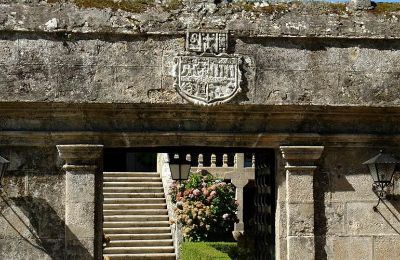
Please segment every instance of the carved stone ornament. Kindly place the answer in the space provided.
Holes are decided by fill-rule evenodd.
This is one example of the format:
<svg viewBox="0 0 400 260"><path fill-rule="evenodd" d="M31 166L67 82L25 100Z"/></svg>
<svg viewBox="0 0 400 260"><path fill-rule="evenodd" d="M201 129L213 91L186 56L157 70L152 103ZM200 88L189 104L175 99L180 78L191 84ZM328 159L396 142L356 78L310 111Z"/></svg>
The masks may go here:
<svg viewBox="0 0 400 260"><path fill-rule="evenodd" d="M237 56L221 55L215 56L204 56L180 55L175 58L174 72L175 80L175 86L179 94L184 98L192 103L204 105L213 105L223 103L230 100L240 91L241 73L239 67L241 64L241 58Z"/></svg>
<svg viewBox="0 0 400 260"><path fill-rule="evenodd" d="M191 52L202 53L212 53L217 54L222 53L226 53L228 48L228 32L206 32L188 31L186 38L186 50Z"/></svg>
<svg viewBox="0 0 400 260"><path fill-rule="evenodd" d="M240 87L242 74L240 68L242 61L242 56L226 54L228 39L227 33L209 32L211 33L201 32L188 32L187 34L187 41L186 46L188 51L177 55L174 59L174 65L172 73L175 80L174 85L177 91L184 99L195 104L206 105L215 105L227 102L233 98L237 93L241 91ZM196 52L203 52L200 55ZM224 53L216 54L220 52Z"/></svg>

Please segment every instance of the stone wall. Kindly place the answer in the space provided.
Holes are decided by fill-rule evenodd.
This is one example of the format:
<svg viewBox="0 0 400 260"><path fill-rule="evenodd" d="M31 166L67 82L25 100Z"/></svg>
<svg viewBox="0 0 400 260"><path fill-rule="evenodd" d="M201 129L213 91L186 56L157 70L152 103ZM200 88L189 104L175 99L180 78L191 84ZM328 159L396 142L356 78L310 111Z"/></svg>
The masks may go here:
<svg viewBox="0 0 400 260"><path fill-rule="evenodd" d="M313 222L316 259L395 259L399 254L399 206L395 200L379 205L379 212L373 212L372 207L378 200L371 190L372 180L362 162L376 154L382 147L400 157L399 138L400 38L399 13L390 11L351 12L333 5L301 5L287 4L268 8L224 3L219 5L195 1L170 8L153 5L139 12L77 6L69 1L22 1L2 1L0 7L0 155L10 159L11 165L4 182L5 186L0 202L0 258L29 259L60 259L65 257L65 233L71 234L65 224L65 176L56 149L57 144L103 144L107 147L207 146L276 148L278 165L276 176L277 186L276 238L277 259L287 259L287 217L286 178L283 159L278 151L281 145L321 145L325 147L313 178ZM175 90L171 73L174 55L184 50L186 29L209 29L230 30L230 52L243 56L243 91L227 104L213 107L195 106L184 101ZM293 223L300 237L311 230L302 230L302 224Z"/></svg>
<svg viewBox="0 0 400 260"><path fill-rule="evenodd" d="M1 100L11 102L79 102L102 103L147 103L180 104L186 103L176 92L173 84L172 69L173 59L176 54L184 50L184 36L131 36L71 34L71 39L64 38L63 34L2 33L0 39L1 52L0 59L0 83L3 90L0 94ZM400 40L389 40L371 39L365 40L353 39L287 38L239 37L233 34L232 52L244 56L242 92L233 99L230 104L251 105L275 105L388 106L397 106L400 102L398 97L400 69L399 65Z"/></svg>
<svg viewBox="0 0 400 260"><path fill-rule="evenodd" d="M0 193L0 259L64 259L65 212L65 180L55 147L25 147L9 146L0 148L1 155L10 159L11 164L4 181L4 191Z"/></svg>
<svg viewBox="0 0 400 260"><path fill-rule="evenodd" d="M314 174L314 217L315 255L317 259L396 259L400 253L398 248L400 225L400 206L397 200L385 201L378 206L378 212L374 212L373 207L377 204L378 199L371 189L373 181L366 166L361 163L377 154L377 149L359 148L325 148L319 163L319 168ZM277 178L278 186L278 200L277 209L276 236L278 248L277 259L287 259L287 245L286 192L285 172L282 159L280 164ZM308 232L307 223L300 222L287 224L297 227L296 231L300 237ZM299 211L298 222L309 213L306 211ZM400 150L392 149L385 151L399 156ZM298 188L308 183L300 183ZM303 248L308 248L305 243Z"/></svg>

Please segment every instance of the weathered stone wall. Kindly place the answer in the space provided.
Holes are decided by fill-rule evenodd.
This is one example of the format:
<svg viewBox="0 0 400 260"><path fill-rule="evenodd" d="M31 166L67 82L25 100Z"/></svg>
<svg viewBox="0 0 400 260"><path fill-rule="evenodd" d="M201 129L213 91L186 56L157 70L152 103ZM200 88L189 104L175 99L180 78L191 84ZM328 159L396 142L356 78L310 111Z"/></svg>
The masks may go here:
<svg viewBox="0 0 400 260"><path fill-rule="evenodd" d="M95 35L72 34L70 39L64 39L62 34L46 34L2 33L0 41L1 50L0 61L1 65L0 82L2 90L0 97L3 101L70 102L123 103L166 103L181 104L186 103L176 92L173 86L172 67L174 55L184 50L184 36L149 36L143 37L131 36ZM234 36L233 52L243 55L245 61L243 66L244 78L243 91L230 102L234 104L308 105L395 106L400 103L398 96L400 67L399 66L400 40L381 40L298 38L239 38Z"/></svg>
<svg viewBox="0 0 400 260"><path fill-rule="evenodd" d="M316 259L396 259L399 254L399 205L394 201L380 205L377 214L371 210L377 199L371 190L372 180L362 163L383 147L398 156L399 135L400 35L397 12L349 12L336 6L286 5L264 8L225 4L192 3L170 9L156 5L137 13L111 9L81 8L66 1L1 1L0 9L0 155L10 159L12 164L5 180L5 191L0 200L0 258L30 259L59 259L65 256L65 232L69 233L65 224L65 177L54 145L84 143L103 144L107 147L147 147L187 145L237 147L268 147L277 149L281 145L324 145L325 149L314 177L314 230ZM184 50L186 29L227 29L231 35L231 52L243 56L243 91L226 105L211 107L201 107L188 104L175 92L171 72L174 55ZM278 152L277 183L277 258L286 259L286 188L283 161ZM301 229L294 232L309 232Z"/></svg>
<svg viewBox="0 0 400 260"><path fill-rule="evenodd" d="M308 223L314 226L316 259L396 259L399 255L400 206L397 200L385 201L378 206L378 212L374 212L373 207L378 203L378 198L371 189L373 181L367 167L361 163L377 154L377 150L364 147L358 148L325 148L322 157L319 162L319 169L314 175L314 223ZM286 191L285 172L282 160L279 158L280 164L277 178L278 188L278 194L277 215L279 219L276 225L276 239L280 249L277 253L278 259L286 259L287 255L286 247L287 225L303 227L308 226L305 222L287 223L286 216ZM299 211L299 222L307 216L307 211ZM391 149L384 152L400 155L400 149ZM300 235L310 231L306 229L299 228L294 230ZM300 183L299 187L308 183Z"/></svg>
<svg viewBox="0 0 400 260"><path fill-rule="evenodd" d="M0 154L5 157L10 159L11 164L4 181L4 190L0 195L0 259L64 259L64 249L65 221L64 217L65 183L64 173L62 172L55 147L25 147L9 146L0 148Z"/></svg>
<svg viewBox="0 0 400 260"><path fill-rule="evenodd" d="M399 52L400 46L397 22L399 14L389 11L385 13L351 12L310 5L300 6L284 6L272 11L254 7L244 10L244 6L221 5L212 13L204 3L181 6L175 10L166 10L159 7L152 7L140 13L133 13L108 9L79 8L72 3L48 3L25 4L11 1L10 5L4 3L0 12L0 59L1 69L0 79L2 90L0 97L3 101L21 101L123 103L185 103L173 89L171 72L173 57L184 50L184 33L186 29L207 28L230 30L232 38L230 51L243 56L243 91L230 103L237 104L289 104L381 106L396 106L400 102L396 94L399 90Z"/></svg>

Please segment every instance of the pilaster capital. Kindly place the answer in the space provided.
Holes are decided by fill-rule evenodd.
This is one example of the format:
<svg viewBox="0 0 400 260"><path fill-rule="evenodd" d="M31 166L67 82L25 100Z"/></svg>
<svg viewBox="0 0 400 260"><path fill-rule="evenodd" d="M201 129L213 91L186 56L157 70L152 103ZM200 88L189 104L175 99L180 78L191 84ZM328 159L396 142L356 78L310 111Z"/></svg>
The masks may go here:
<svg viewBox="0 0 400 260"><path fill-rule="evenodd" d="M65 160L66 164L64 165L64 169L69 169L72 167L82 166L87 167L91 165L97 165L97 161L102 157L103 145L81 144L74 144L70 145L57 145L58 152L61 159Z"/></svg>
<svg viewBox="0 0 400 260"><path fill-rule="evenodd" d="M286 162L286 167L292 167L295 171L296 167L300 170L306 166L314 166L315 162L320 158L324 149L324 146L279 146L283 157Z"/></svg>

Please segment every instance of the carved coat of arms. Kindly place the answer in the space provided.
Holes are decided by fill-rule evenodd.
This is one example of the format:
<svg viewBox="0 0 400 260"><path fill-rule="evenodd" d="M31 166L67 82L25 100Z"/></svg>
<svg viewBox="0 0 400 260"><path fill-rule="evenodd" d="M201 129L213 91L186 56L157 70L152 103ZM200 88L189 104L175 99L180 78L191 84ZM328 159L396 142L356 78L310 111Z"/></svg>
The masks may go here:
<svg viewBox="0 0 400 260"><path fill-rule="evenodd" d="M240 85L242 76L240 69L242 60L240 56L236 55L230 55L226 53L228 41L228 34L220 32L188 32L186 46L187 52L176 56L174 62L173 75L175 79L175 87L180 95L185 99L192 103L204 105L214 105L226 102L232 99L237 93L241 91Z"/></svg>

